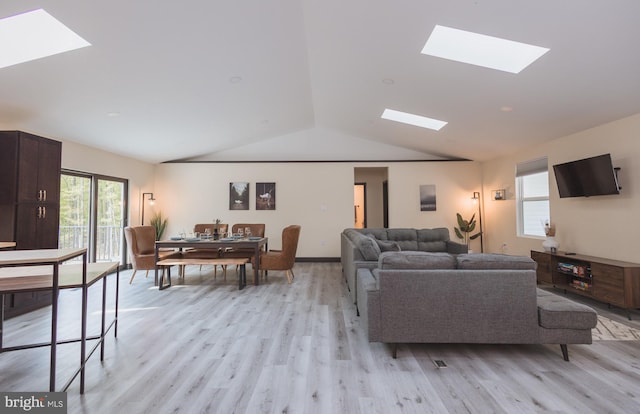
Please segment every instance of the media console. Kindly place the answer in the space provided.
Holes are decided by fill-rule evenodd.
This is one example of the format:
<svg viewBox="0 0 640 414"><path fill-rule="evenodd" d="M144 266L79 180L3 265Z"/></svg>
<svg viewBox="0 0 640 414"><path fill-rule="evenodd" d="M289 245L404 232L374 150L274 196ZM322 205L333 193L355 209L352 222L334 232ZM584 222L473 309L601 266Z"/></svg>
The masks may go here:
<svg viewBox="0 0 640 414"><path fill-rule="evenodd" d="M623 308L627 310L640 308L640 264L576 254L569 255L564 252L551 253L531 250L531 258L538 263L537 274L537 284L545 284L586 296L605 303Z"/></svg>

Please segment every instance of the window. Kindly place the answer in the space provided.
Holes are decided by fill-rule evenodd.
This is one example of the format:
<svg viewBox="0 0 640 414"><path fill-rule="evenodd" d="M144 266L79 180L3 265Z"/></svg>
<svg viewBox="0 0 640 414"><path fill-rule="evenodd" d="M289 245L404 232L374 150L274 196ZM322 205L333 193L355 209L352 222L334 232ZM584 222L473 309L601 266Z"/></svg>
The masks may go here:
<svg viewBox="0 0 640 414"><path fill-rule="evenodd" d="M546 157L517 164L516 169L517 226L518 236L525 236L544 237L544 223L550 221L549 196L548 166Z"/></svg>

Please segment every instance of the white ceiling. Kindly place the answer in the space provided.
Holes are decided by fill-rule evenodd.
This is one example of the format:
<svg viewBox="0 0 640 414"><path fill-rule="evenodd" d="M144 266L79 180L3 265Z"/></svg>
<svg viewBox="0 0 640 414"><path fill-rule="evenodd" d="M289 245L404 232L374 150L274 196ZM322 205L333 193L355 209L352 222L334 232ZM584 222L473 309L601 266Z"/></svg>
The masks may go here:
<svg viewBox="0 0 640 414"><path fill-rule="evenodd" d="M0 128L23 130L49 137L69 140L153 163L181 159L212 160L323 160L462 159L485 160L640 112L640 0L550 0L530 1L508 0L465 1L459 0L305 0L169 1L133 0L87 1L61 0L0 1L0 18L42 7L93 45L67 53L0 69ZM435 24L447 26L550 48L547 54L517 75L421 55L421 51ZM449 121L448 125L438 132L380 119L385 107Z"/></svg>

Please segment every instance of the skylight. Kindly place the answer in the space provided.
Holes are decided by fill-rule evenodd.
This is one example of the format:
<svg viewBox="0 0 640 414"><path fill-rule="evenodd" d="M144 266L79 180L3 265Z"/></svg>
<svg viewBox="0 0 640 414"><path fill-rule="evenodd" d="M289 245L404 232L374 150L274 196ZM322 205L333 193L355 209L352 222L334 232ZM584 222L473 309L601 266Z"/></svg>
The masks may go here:
<svg viewBox="0 0 640 414"><path fill-rule="evenodd" d="M381 118L394 121L412 125L424 128L432 129L438 131L447 124L447 122L434 119L418 115L403 112L390 109L385 109L381 117Z"/></svg>
<svg viewBox="0 0 640 414"><path fill-rule="evenodd" d="M0 19L0 39L4 39L0 43L0 68L2 68L37 59L89 46L90 44L42 9L38 9L33 11L5 18Z"/></svg>
<svg viewBox="0 0 640 414"><path fill-rule="evenodd" d="M431 35L423 48L422 53L433 56L512 73L518 73L546 53L550 49L499 38L451 28L443 26L436 25Z"/></svg>

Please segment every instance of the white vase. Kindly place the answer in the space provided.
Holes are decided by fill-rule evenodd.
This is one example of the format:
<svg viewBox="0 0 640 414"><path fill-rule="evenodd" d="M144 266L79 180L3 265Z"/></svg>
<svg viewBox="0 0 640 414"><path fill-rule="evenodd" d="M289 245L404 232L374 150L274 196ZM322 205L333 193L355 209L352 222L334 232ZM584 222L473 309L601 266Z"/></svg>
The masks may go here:
<svg viewBox="0 0 640 414"><path fill-rule="evenodd" d="M559 244L555 239L555 237L551 236L547 236L545 240L542 244L543 247L546 252L556 252L559 246Z"/></svg>

